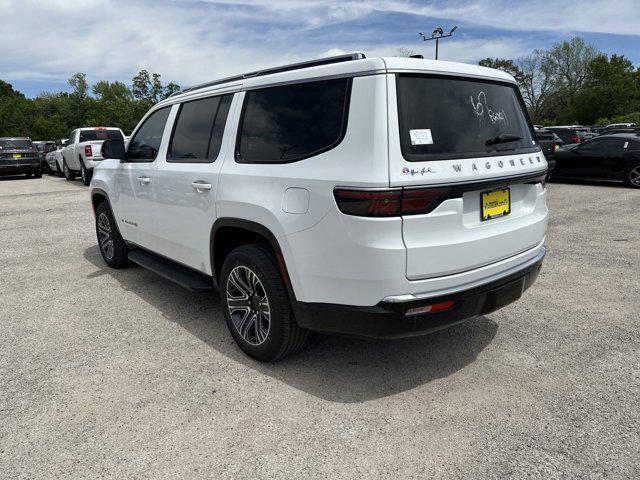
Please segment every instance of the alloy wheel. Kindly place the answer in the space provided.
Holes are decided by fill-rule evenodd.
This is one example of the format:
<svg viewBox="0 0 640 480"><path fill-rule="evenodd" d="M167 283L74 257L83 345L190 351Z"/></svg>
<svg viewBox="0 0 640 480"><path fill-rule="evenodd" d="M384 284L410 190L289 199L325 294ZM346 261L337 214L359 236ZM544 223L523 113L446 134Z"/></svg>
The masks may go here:
<svg viewBox="0 0 640 480"><path fill-rule="evenodd" d="M110 222L108 218L105 213L100 213L98 217L97 225L98 233L98 239L100 248L104 256L109 260L113 258L115 250L114 249L114 242L112 237L111 230Z"/></svg>
<svg viewBox="0 0 640 480"><path fill-rule="evenodd" d="M227 306L233 325L242 338L247 342L253 345L260 345L267 339L270 328L271 312L268 298L265 288L256 273L248 267L240 265L234 268L229 275L226 287L226 294Z"/></svg>
<svg viewBox="0 0 640 480"><path fill-rule="evenodd" d="M86 170L83 165L83 167L81 169L81 178L84 184L85 182L86 184Z"/></svg>
<svg viewBox="0 0 640 480"><path fill-rule="evenodd" d="M629 181L635 186L640 187L640 165L638 165L630 171L629 176Z"/></svg>

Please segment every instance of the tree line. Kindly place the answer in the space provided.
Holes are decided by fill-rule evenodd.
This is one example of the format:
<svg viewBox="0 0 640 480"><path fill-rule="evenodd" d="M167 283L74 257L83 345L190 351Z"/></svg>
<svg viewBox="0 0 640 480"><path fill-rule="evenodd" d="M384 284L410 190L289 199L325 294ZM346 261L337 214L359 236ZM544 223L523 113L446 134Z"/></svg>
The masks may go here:
<svg viewBox="0 0 640 480"><path fill-rule="evenodd" d="M635 69L633 63L622 55L613 54L609 57L579 37L574 37L569 40L554 44L549 50L537 49L528 55L517 59L487 58L478 62L482 66L501 69L513 75L517 81L530 115L534 123L547 125L562 124L603 125L618 122L633 122L640 125L640 67Z"/></svg>
<svg viewBox="0 0 640 480"><path fill-rule="evenodd" d="M122 128L126 135L130 133L149 108L159 101L180 90L180 86L172 82L164 85L159 74L141 70L132 80L131 87L120 81L111 82L104 80L99 81L90 87L84 73L76 73L69 78L68 82L72 92L43 93L32 99L13 89L12 85L0 79L0 136L28 136L34 140L48 140L66 138L73 129L86 126L110 126Z"/></svg>

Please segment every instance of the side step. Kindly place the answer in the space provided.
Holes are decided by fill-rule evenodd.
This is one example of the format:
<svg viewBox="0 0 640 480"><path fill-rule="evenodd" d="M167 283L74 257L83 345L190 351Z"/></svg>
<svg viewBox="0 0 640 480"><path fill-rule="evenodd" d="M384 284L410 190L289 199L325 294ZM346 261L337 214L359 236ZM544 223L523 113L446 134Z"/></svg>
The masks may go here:
<svg viewBox="0 0 640 480"><path fill-rule="evenodd" d="M129 251L128 257L131 261L169 280L174 282L191 291L198 292L213 291L213 282L211 278L204 274L192 270L187 267L182 266L144 250L137 248Z"/></svg>

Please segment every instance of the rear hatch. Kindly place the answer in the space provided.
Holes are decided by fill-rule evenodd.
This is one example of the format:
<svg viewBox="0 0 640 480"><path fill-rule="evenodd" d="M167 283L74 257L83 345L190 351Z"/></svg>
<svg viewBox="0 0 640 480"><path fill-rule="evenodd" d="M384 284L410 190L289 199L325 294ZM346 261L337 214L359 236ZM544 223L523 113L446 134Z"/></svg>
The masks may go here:
<svg viewBox="0 0 640 480"><path fill-rule="evenodd" d="M0 139L0 159L5 163L9 163L20 162L24 159L38 159L38 152L30 139Z"/></svg>
<svg viewBox="0 0 640 480"><path fill-rule="evenodd" d="M404 198L418 198L433 203L420 214L403 215L402 233L407 252L406 274L410 281L456 274L500 261L538 246L544 240L547 213L542 182L548 164L535 139L534 131L516 86L510 82L428 74L400 73L391 77L388 94L390 116L389 131L390 187L403 187Z"/></svg>

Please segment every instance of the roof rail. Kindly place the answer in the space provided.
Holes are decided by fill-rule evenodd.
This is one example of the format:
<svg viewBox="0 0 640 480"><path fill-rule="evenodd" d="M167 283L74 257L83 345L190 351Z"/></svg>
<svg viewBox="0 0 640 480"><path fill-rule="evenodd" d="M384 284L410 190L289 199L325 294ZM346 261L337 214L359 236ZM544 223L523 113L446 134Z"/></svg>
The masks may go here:
<svg viewBox="0 0 640 480"><path fill-rule="evenodd" d="M364 53L353 53L348 54L307 61L256 71L217 80L196 85L174 93L170 97L184 93L208 87L230 82L243 80L244 79L284 72L306 68L344 62L366 58Z"/></svg>

